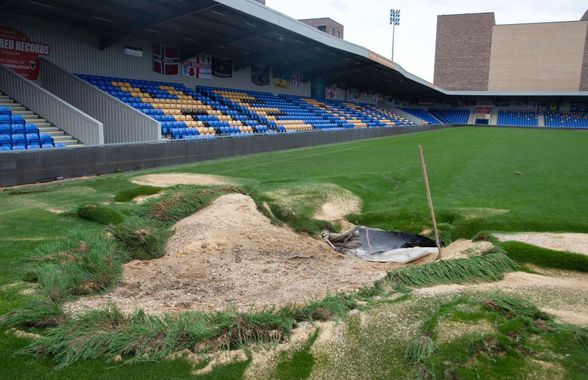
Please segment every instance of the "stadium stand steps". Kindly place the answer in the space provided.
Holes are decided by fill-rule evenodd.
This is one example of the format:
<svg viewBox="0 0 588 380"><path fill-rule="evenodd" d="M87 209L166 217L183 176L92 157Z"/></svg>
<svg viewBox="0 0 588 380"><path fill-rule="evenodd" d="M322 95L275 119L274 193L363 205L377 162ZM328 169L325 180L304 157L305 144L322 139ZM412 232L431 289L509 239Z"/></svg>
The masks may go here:
<svg viewBox="0 0 588 380"><path fill-rule="evenodd" d="M55 145L60 147L62 143L65 147L82 147L83 145L71 136L38 115L13 99L6 95L0 92L0 108L9 109L12 115L19 116L23 118L26 125L32 124L37 127L39 136L44 135L48 135L52 137Z"/></svg>
<svg viewBox="0 0 588 380"><path fill-rule="evenodd" d="M402 108L400 109L419 118L428 124L432 125L436 125L443 124L443 122L433 115L426 110L425 109L417 108Z"/></svg>
<svg viewBox="0 0 588 380"><path fill-rule="evenodd" d="M444 123L451 124L456 124L463 125L467 124L470 117L470 111L463 109L430 109L429 112L433 116Z"/></svg>

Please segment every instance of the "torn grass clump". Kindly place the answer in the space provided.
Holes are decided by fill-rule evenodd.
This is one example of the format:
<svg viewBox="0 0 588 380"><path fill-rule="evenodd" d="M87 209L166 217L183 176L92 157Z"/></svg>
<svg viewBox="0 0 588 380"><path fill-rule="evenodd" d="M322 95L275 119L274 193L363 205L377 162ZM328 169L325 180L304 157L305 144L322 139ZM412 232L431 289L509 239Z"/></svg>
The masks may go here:
<svg viewBox="0 0 588 380"><path fill-rule="evenodd" d="M119 191L114 197L114 201L119 202L129 202L133 200L139 196L147 196L157 194L163 189L151 186L144 185L140 185L142 186L138 186L128 189Z"/></svg>
<svg viewBox="0 0 588 380"><path fill-rule="evenodd" d="M128 253L132 259L141 260L149 260L161 257L165 255L165 246L171 234L170 229L158 221L149 219L143 219L136 217L126 219L125 223L117 226L112 226L109 230L117 241Z"/></svg>
<svg viewBox="0 0 588 380"><path fill-rule="evenodd" d="M114 225L122 223L124 219L122 215L111 207L99 204L92 203L80 206L77 211L77 214L80 218L104 225Z"/></svg>
<svg viewBox="0 0 588 380"><path fill-rule="evenodd" d="M531 264L546 268L569 270L583 272L588 272L588 256L574 253L557 251L519 242L510 241L501 244L502 248L506 251L508 256L517 262L523 264Z"/></svg>
<svg viewBox="0 0 588 380"><path fill-rule="evenodd" d="M115 284L121 273L121 263L127 260L127 256L117 248L113 240L105 236L87 231L75 230L65 239L49 243L38 250L39 254L34 260L40 263L32 272L39 286L39 292L54 302L59 302L74 296L94 294L109 288Z"/></svg>
<svg viewBox="0 0 588 380"><path fill-rule="evenodd" d="M398 284L413 287L420 287L431 286L439 284L456 284L485 281L496 281L502 279L505 273L514 271L518 269L518 265L503 253L492 253L481 256L464 259L460 259L443 261L438 261L417 266L399 269L388 274L388 280L394 284Z"/></svg>
<svg viewBox="0 0 588 380"><path fill-rule="evenodd" d="M220 196L229 193L240 192L238 188L232 187L226 187L206 188L191 186L176 186L172 191L165 194L157 201L147 202L144 211L140 214L167 224L172 224L193 214L199 210L207 206L213 201Z"/></svg>
<svg viewBox="0 0 588 380"><path fill-rule="evenodd" d="M60 368L66 367L80 360L96 359L104 356L112 360L119 354L127 364L158 360L162 360L172 353L186 349L199 353L204 353L212 350L237 348L246 343L282 341L290 334L293 320L270 312L264 312L253 314L227 313L185 313L178 315L152 316L140 311L126 317L117 307L112 306L105 309L92 311L74 320L70 320L51 331L49 335L25 348L22 353L46 353L52 355Z"/></svg>
<svg viewBox="0 0 588 380"><path fill-rule="evenodd" d="M127 256L118 251L113 240L105 236L82 230L74 230L63 240L55 241L38 248L38 255L32 259L36 264L34 268L27 273L27 277L38 284L38 294L27 306L5 315L0 318L0 328L5 327L23 326L28 327L54 327L65 318L61 309L61 304L65 301L77 296L94 294L99 293L115 285L121 274L121 263L127 260Z"/></svg>

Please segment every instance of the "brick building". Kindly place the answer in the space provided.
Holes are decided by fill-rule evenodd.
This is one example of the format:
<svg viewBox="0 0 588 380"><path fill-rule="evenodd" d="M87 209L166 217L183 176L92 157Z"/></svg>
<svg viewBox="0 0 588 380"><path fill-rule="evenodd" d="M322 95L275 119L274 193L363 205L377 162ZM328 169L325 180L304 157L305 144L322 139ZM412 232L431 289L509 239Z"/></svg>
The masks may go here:
<svg viewBox="0 0 588 380"><path fill-rule="evenodd" d="M496 25L494 13L482 13L438 16L435 61L434 83L448 90L495 91L588 91L588 12L578 21L500 25Z"/></svg>
<svg viewBox="0 0 588 380"><path fill-rule="evenodd" d="M299 20L324 32L339 38L342 39L344 38L344 26L330 18L314 18L312 19L305 19Z"/></svg>

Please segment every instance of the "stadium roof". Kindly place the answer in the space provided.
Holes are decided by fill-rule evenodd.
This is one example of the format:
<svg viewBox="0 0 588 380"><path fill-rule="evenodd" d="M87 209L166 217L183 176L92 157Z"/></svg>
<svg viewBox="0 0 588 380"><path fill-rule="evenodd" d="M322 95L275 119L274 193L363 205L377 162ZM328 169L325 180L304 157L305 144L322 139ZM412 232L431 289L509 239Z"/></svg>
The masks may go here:
<svg viewBox="0 0 588 380"><path fill-rule="evenodd" d="M189 58L198 53L207 53L234 60L236 66L243 67L252 64L268 65L280 70L291 70L303 73L307 80L323 75L327 83L336 83L346 88L370 89L388 96L417 97L439 97L445 95L472 96L588 96L588 92L564 93L560 92L538 93L499 93L446 91L408 72L396 63L361 46L336 38L252 0L37 0L33 1L11 0L0 0L0 10L50 19L59 22L85 27L100 35L99 49L105 49L126 37L130 37L168 44L179 47L182 58Z"/></svg>

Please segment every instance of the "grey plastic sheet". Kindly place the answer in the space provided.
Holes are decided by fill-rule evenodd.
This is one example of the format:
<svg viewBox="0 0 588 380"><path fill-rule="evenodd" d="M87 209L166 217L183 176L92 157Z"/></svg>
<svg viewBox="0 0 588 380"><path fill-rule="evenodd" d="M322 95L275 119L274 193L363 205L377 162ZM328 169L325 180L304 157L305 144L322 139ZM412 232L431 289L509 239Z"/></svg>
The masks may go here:
<svg viewBox="0 0 588 380"><path fill-rule="evenodd" d="M360 226L339 234L326 233L322 236L326 240L339 252L356 256L367 261L383 262L408 263L438 252L435 241L423 236L415 234L400 232L388 231Z"/></svg>

